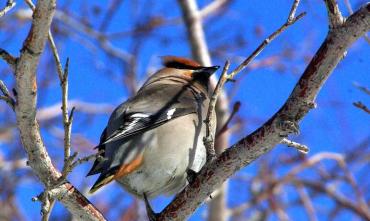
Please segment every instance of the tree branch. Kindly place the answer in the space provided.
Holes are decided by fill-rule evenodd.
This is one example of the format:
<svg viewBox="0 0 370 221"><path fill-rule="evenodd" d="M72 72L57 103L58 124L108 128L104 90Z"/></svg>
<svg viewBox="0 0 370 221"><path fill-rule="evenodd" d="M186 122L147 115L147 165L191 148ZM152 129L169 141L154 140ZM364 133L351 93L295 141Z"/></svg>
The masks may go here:
<svg viewBox="0 0 370 221"><path fill-rule="evenodd" d="M282 138L281 144L284 144L288 146L289 147L295 148L296 149L300 152L304 154L307 154L309 150L309 148L305 145L292 141L288 139L284 138L283 140Z"/></svg>
<svg viewBox="0 0 370 221"><path fill-rule="evenodd" d="M199 11L199 17L203 19L204 18L211 14L220 10L220 8L224 7L227 3L232 2L229 0L214 0L206 6L200 10Z"/></svg>
<svg viewBox="0 0 370 221"><path fill-rule="evenodd" d="M352 14L353 14L353 10L351 5L349 1L350 0L344 0L344 2L347 8L349 13ZM370 37L367 36L367 32L364 36L364 40L369 44L370 44Z"/></svg>
<svg viewBox="0 0 370 221"><path fill-rule="evenodd" d="M212 126L213 118L217 116L215 115L214 111L218 96L222 90L223 86L227 80L227 73L230 65L230 61L226 61L222 73L218 82L211 97L205 121L204 121L206 125L206 134L204 138L204 142L207 152L207 162L208 162L214 159L216 155L214 147L214 138L212 134L212 128L214 128L214 124Z"/></svg>
<svg viewBox="0 0 370 221"><path fill-rule="evenodd" d="M0 18L3 16L15 6L17 4L13 1L15 0L7 0L6 6L1 10L0 11Z"/></svg>
<svg viewBox="0 0 370 221"><path fill-rule="evenodd" d="M15 70L16 60L16 58L14 57L6 51L4 49L0 49L0 58L2 58L10 67L13 71Z"/></svg>
<svg viewBox="0 0 370 221"><path fill-rule="evenodd" d="M353 102L353 105L358 108L362 110L366 113L370 114L370 109L360 101L356 101L358 102Z"/></svg>
<svg viewBox="0 0 370 221"><path fill-rule="evenodd" d="M191 44L192 57L206 67L211 65L211 59L208 51L208 47L206 43L204 31L202 25L202 21L199 13L197 4L195 0L178 0L181 6L182 11L185 24L187 28L188 39Z"/></svg>
<svg viewBox="0 0 370 221"><path fill-rule="evenodd" d="M51 22L55 11L56 4L56 0L38 0L33 16L32 26L21 50L21 54L15 68L16 79L17 101L15 110L17 119L17 125L19 129L22 143L28 155L29 164L41 181L45 185L47 189L57 183L58 179L61 175L54 167L44 145L40 134L38 122L36 120L36 97L37 93L36 70L39 60L41 54L44 49L46 39L47 39ZM105 220L98 210L76 189L69 183L67 182L58 187L61 191L61 195L60 200L74 216L84 220Z"/></svg>
<svg viewBox="0 0 370 221"><path fill-rule="evenodd" d="M8 89L2 80L0 80L0 89L3 95L0 95L0 99L5 101L14 111L15 108L15 101L10 94Z"/></svg>
<svg viewBox="0 0 370 221"><path fill-rule="evenodd" d="M324 0L328 12L329 20L329 27L330 29L334 29L341 26L343 24L344 20L337 4L336 0Z"/></svg>
<svg viewBox="0 0 370 221"><path fill-rule="evenodd" d="M358 215L365 220L370 220L370 213L368 209L361 206L356 203L358 202L353 202L346 198L341 194L337 192L334 188L331 188L327 186L325 186L320 183L318 183L306 180L295 180L297 181L292 181L294 182L314 190L329 196L332 199L339 205L342 207L352 211L356 214Z"/></svg>
<svg viewBox="0 0 370 221"><path fill-rule="evenodd" d="M193 213L198 206L208 197L210 193L229 177L242 168L248 165L260 156L269 151L283 139L280 132L286 132L279 126L281 122L287 119L298 123L308 112L312 108L316 97L319 91L326 80L342 58L348 47L370 29L370 4L368 3L348 18L348 20L341 26L329 32L326 38L306 69L286 102L279 111L262 126L251 134L241 140L221 154L216 160L202 168L195 180L180 193L175 198L160 214L160 220L184 220Z"/></svg>

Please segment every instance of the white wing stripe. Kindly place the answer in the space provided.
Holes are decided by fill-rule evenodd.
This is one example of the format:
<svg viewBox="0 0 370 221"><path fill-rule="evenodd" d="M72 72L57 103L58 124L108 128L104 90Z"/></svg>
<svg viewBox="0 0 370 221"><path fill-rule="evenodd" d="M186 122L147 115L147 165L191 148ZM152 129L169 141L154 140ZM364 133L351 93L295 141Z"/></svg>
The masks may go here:
<svg viewBox="0 0 370 221"><path fill-rule="evenodd" d="M176 110L176 108L173 108L167 111L167 118L168 120L172 118L173 115Z"/></svg>
<svg viewBox="0 0 370 221"><path fill-rule="evenodd" d="M150 116L151 115L140 113L136 113L132 115L131 116L131 117L136 118L145 118Z"/></svg>

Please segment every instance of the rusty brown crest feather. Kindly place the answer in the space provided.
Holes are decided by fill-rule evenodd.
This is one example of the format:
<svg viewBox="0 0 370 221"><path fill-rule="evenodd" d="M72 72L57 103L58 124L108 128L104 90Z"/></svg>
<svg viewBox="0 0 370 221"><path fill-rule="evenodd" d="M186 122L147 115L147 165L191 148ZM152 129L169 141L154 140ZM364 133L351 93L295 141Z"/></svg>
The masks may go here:
<svg viewBox="0 0 370 221"><path fill-rule="evenodd" d="M198 69L202 67L199 63L193 60L181 57L173 56L163 56L161 57L162 61L162 64L166 67L170 68L187 69L194 69L192 70Z"/></svg>

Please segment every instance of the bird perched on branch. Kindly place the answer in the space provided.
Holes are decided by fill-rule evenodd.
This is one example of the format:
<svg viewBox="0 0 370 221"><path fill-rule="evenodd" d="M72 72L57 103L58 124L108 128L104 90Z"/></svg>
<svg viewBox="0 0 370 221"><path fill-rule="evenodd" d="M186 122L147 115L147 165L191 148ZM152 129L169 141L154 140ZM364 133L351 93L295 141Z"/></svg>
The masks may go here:
<svg viewBox="0 0 370 221"><path fill-rule="evenodd" d="M203 141L206 129L205 120L209 102L209 78L220 66L204 67L192 60L173 56L162 57L164 68L158 71L149 78L139 90L136 95L130 98L115 109L110 117L108 124L101 135L100 142L97 148L102 152L100 157L95 161L88 175L101 174L89 192L92 193L114 180L121 184L128 192L145 199L148 215L152 219L155 215L151 208L147 199L162 194L170 195L179 192L187 185L189 172L198 173L206 161L206 151ZM211 131L214 135L214 127ZM212 125L216 125L215 121Z"/></svg>

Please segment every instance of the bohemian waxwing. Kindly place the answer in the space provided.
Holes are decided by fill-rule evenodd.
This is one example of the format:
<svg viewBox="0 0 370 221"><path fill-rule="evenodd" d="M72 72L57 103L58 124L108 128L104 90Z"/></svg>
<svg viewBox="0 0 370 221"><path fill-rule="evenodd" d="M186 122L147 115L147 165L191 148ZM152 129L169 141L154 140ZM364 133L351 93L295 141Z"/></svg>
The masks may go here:
<svg viewBox="0 0 370 221"><path fill-rule="evenodd" d="M141 198L151 198L161 194L172 195L182 190L188 183L188 171L198 173L206 161L206 150L202 140L205 135L206 127L204 122L208 108L209 100L209 78L220 66L203 67L195 61L183 58L171 56L162 57L164 68L152 75L139 90L136 95L130 98L115 109L110 117L108 124L101 135L100 142L97 148L103 153L94 163L88 175L101 174L89 192L92 193L114 180L121 184L127 191ZM211 131L214 135L215 128ZM216 125L215 121L212 125Z"/></svg>

